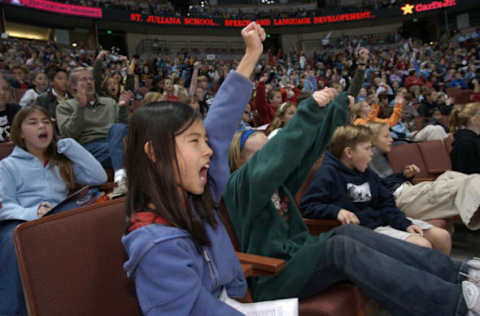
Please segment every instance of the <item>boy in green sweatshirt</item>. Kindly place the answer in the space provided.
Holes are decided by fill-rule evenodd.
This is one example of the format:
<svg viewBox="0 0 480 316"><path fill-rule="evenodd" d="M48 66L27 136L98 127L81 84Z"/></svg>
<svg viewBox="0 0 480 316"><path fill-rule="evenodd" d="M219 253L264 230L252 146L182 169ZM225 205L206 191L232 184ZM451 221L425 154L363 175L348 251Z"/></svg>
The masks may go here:
<svg viewBox="0 0 480 316"><path fill-rule="evenodd" d="M233 171L224 194L224 200L239 241L241 251L249 253L286 259L286 267L276 276L250 279L250 288L256 301L297 296L301 299L311 297L340 281L351 281L394 315L465 315L468 310L480 310L480 289L473 283L465 280L464 274L471 279L478 271L473 268L472 260L468 263L454 261L442 253L411 245L402 241L384 237L357 225L345 225L318 236L310 236L293 198L313 165L327 145L335 128L347 122L349 113L349 104L353 104L353 98L342 93L334 98L336 93L330 89L317 92L300 104L297 113L285 128L267 143L261 134L245 131L235 137L230 150L230 166Z"/></svg>

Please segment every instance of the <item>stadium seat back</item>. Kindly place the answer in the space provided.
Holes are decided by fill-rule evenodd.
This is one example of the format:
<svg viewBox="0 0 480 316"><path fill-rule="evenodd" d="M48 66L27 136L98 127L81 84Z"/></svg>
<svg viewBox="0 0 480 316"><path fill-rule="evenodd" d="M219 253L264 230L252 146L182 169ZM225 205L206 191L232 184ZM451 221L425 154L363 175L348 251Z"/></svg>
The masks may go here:
<svg viewBox="0 0 480 316"><path fill-rule="evenodd" d="M0 160L7 157L13 150L15 146L12 142L3 142L5 143L0 143Z"/></svg>
<svg viewBox="0 0 480 316"><path fill-rule="evenodd" d="M444 142L441 140L436 140L434 141L430 141L422 142L418 143L419 148L423 159L427 168L428 173L434 174L438 175L448 170L451 170L451 163L450 158L445 146Z"/></svg>
<svg viewBox="0 0 480 316"><path fill-rule="evenodd" d="M123 263L128 259L120 240L126 226L125 199L119 199L49 216L19 225L14 232L14 238L20 272L27 306L30 316L68 315L73 316L96 315L109 315L140 316L141 312L138 305L133 284L127 277L123 269Z"/></svg>
<svg viewBox="0 0 480 316"><path fill-rule="evenodd" d="M420 168L420 173L414 178L421 179L432 179L435 177L433 175L429 174L418 146L416 143L409 143L395 146L392 146L391 152L387 154L390 165L395 173L403 172L404 169L407 165L414 164Z"/></svg>

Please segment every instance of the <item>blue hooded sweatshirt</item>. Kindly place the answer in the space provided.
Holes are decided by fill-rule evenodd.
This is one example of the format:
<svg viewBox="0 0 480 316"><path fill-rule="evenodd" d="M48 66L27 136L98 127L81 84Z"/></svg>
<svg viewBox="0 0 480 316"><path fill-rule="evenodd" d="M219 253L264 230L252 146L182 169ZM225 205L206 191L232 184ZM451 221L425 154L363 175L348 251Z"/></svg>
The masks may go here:
<svg viewBox="0 0 480 316"><path fill-rule="evenodd" d="M48 163L45 167L37 157L17 146L7 158L0 161L0 220L23 220L28 221L36 219L38 208L41 202L49 202L54 207L68 196L69 191L59 172L58 166ZM64 155L72 162L72 167L76 183L86 185L99 185L107 182L107 176L101 164L86 149L73 139L65 138L57 142L57 152Z"/></svg>
<svg viewBox="0 0 480 316"><path fill-rule="evenodd" d="M301 209L304 217L311 218L337 219L338 212L342 209L348 210L356 214L360 221L360 225L374 229L381 226L390 226L396 229L405 231L407 227L413 224L396 206L394 198L389 189L383 184L381 179L373 172L369 168L363 173L347 167L330 152L326 152L321 166L316 173L314 179L304 195L301 202Z"/></svg>
<svg viewBox="0 0 480 316"><path fill-rule="evenodd" d="M129 257L124 267L130 277L134 278L138 300L143 313L148 316L161 315L177 316L186 315L212 316L219 315L244 315L217 299L224 287L230 297L244 297L247 285L239 262L228 235L222 223L217 217L217 228L213 229L210 225L205 224L206 233L212 245L208 247L201 247L195 244L187 231L177 228L160 224L150 224L137 229L122 237L122 241ZM219 203L230 175L228 163L228 149L245 107L251 95L252 85L248 79L235 72L231 72L220 88L204 123L213 153L208 174L210 190L215 201Z"/></svg>

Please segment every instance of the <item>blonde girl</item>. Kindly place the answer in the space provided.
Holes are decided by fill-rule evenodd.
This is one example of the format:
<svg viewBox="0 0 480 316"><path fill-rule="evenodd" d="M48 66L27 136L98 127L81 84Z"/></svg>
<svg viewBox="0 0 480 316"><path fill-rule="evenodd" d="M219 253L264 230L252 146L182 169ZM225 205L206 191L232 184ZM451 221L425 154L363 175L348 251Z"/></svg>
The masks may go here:
<svg viewBox="0 0 480 316"><path fill-rule="evenodd" d="M266 133L269 139L273 138L278 132L282 128L287 125L291 118L295 115L296 111L296 104L292 102L287 101L282 104L277 110L270 126L267 128Z"/></svg>
<svg viewBox="0 0 480 316"><path fill-rule="evenodd" d="M454 135L454 141L451 154L452 168L453 170L469 174L476 173L480 173L480 102L473 103L469 103L464 106L456 106L452 112L450 118L450 130Z"/></svg>

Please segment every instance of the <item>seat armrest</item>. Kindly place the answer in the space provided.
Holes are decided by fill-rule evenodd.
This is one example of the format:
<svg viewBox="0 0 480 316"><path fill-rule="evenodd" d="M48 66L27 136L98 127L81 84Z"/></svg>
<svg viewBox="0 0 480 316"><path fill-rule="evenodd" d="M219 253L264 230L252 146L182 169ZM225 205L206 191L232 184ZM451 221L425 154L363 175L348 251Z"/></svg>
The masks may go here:
<svg viewBox="0 0 480 316"><path fill-rule="evenodd" d="M433 177L419 178L415 177L412 181L413 184L417 184L421 182L428 181L433 181L437 178Z"/></svg>
<svg viewBox="0 0 480 316"><path fill-rule="evenodd" d="M449 169L428 169L428 172L432 174L439 175L447 171Z"/></svg>
<svg viewBox="0 0 480 316"><path fill-rule="evenodd" d="M341 224L338 220L326 219L314 219L304 218L304 221L307 226L311 235L318 235L321 233L326 232L336 227L341 225Z"/></svg>
<svg viewBox="0 0 480 316"><path fill-rule="evenodd" d="M249 254L240 252L236 252L237 256L241 264L251 264L253 268L255 274L260 273L265 273L268 275L273 275L277 273L285 267L285 260L257 255Z"/></svg>
<svg viewBox="0 0 480 316"><path fill-rule="evenodd" d="M253 269L253 265L251 264L241 263L241 267L243 272L243 274L245 278L249 277L254 276Z"/></svg>

